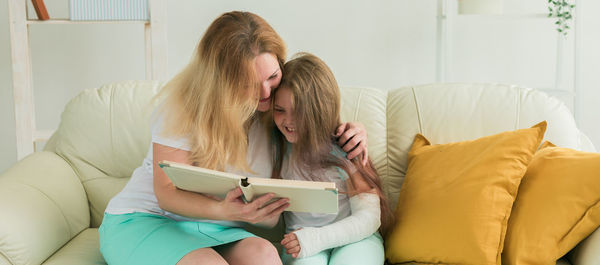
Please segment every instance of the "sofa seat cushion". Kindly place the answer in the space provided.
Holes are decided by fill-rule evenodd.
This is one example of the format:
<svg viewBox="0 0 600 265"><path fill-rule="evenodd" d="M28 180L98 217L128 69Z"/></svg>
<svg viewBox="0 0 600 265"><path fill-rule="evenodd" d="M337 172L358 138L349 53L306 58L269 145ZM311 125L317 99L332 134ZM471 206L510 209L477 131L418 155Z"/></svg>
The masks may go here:
<svg viewBox="0 0 600 265"><path fill-rule="evenodd" d="M94 228L88 228L83 231L66 244L47 260L42 264L45 265L107 265L106 264L99 250L99 240L98 229Z"/></svg>

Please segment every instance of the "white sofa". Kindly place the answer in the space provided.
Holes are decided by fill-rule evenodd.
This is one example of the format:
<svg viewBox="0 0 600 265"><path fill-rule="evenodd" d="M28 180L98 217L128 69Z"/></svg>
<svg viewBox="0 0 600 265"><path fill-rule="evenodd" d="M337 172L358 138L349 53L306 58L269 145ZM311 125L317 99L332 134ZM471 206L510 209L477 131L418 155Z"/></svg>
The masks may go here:
<svg viewBox="0 0 600 265"><path fill-rule="evenodd" d="M149 145L150 137L148 126L149 115L152 109L148 101L160 89L161 83L150 81L126 81L83 91L65 107L59 128L46 145L45 151L28 156L0 175L0 264L20 265L25 264L105 264L98 248L97 227L101 224L103 212L109 200L125 185L134 169L140 165ZM560 146L589 151L596 151L588 138L578 130L570 112L560 101L535 90L513 86L494 84L431 84L388 90L361 88L342 88L342 119L348 121L360 121L367 127L369 136L369 152L383 180L385 190L393 208L407 167L407 154L416 133L422 133L435 144L472 139L504 131L529 127L542 120L548 120L547 139ZM600 232L596 232L556 264L574 264L579 265L600 264ZM279 241L282 225L269 232L257 231L274 242Z"/></svg>

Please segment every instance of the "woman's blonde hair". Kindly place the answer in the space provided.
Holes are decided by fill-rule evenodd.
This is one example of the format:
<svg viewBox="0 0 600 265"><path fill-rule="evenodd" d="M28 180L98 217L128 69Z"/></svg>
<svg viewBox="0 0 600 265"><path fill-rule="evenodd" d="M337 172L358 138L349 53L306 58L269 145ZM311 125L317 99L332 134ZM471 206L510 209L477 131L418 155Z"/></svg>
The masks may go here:
<svg viewBox="0 0 600 265"><path fill-rule="evenodd" d="M368 185L376 191L380 198L381 214L381 226L380 231L385 235L394 223L394 216L387 203L386 197L383 192L380 179L371 161L364 167L357 157L350 161L332 152L337 144L333 134L337 127L341 124L340 115L340 92L336 79L328 66L320 58L308 53L299 53L284 65L284 75L279 87L290 89L293 98L292 103L293 113L295 120L297 139L292 148L291 157L304 176L314 181L328 181L313 173L319 170L335 166L345 170L349 177L353 172L349 168L355 168L359 174ZM278 146L275 150L275 164L273 174L273 178L280 178L282 163L284 156L287 152L283 134L278 129L273 129L273 134ZM353 190L353 181L350 177L349 195L355 194L362 191Z"/></svg>
<svg viewBox="0 0 600 265"><path fill-rule="evenodd" d="M168 119L164 119L163 135L187 138L191 146L190 163L210 169L223 170L226 165L251 172L246 159L248 143L247 136L249 125L255 117L260 93L260 85L255 68L255 58L262 53L271 53L276 57L281 68L286 58L286 48L282 39L266 21L254 13L233 11L224 14L213 21L198 44L191 62L178 74L167 83L157 98L165 100L159 111Z"/></svg>

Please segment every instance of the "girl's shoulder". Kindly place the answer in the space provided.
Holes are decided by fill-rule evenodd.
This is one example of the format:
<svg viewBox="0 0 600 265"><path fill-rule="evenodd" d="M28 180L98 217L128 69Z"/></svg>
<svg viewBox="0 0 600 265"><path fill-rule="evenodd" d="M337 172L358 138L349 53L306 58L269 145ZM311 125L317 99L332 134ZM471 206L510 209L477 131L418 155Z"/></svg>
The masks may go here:
<svg viewBox="0 0 600 265"><path fill-rule="evenodd" d="M330 152L330 154L345 161L349 161L346 156L347 156L347 153L340 147L336 144L334 143Z"/></svg>
<svg viewBox="0 0 600 265"><path fill-rule="evenodd" d="M336 144L333 144L332 151L331 149L330 154L334 156L339 159L339 160L349 172L347 172L343 169L339 167L335 167L337 172L343 180L346 180L349 176L349 174L353 174L357 170L353 163L348 159L347 158L347 153L340 147Z"/></svg>

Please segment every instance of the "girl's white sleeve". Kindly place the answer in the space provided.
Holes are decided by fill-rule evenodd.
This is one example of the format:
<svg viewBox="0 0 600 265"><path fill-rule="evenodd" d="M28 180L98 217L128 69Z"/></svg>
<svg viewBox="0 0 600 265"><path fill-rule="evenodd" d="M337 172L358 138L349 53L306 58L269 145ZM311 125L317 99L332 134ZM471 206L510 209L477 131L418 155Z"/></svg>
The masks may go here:
<svg viewBox="0 0 600 265"><path fill-rule="evenodd" d="M321 227L306 227L294 232L298 239L301 249L298 255L298 258L308 257L316 254L324 250L356 242L361 240L371 235L377 231L380 225L380 203L378 194L368 193L360 193L350 198L351 215L337 222Z"/></svg>

